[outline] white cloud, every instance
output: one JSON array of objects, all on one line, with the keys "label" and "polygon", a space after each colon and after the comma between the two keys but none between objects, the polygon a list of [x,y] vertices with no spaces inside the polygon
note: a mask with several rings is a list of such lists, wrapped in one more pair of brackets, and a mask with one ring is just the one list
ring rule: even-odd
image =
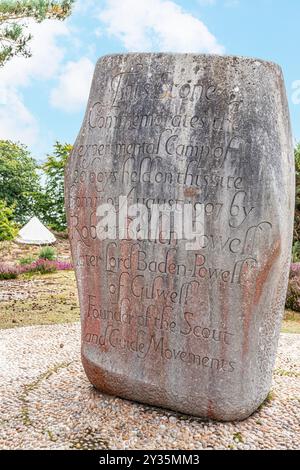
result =
[{"label": "white cloud", "polygon": [[107,0],[104,8],[99,14],[99,19],[104,23],[107,33],[119,39],[127,50],[134,51],[151,51],[194,52],[223,53],[224,49],[202,21],[191,14],[184,11],[179,5],[172,1],[164,0]]},{"label": "white cloud", "polygon": [[216,0],[197,0],[200,5],[205,5],[203,6],[210,5],[214,5],[216,4]]},{"label": "white cloud", "polygon": [[35,80],[50,80],[57,74],[61,63],[64,57],[64,50],[58,45],[57,41],[59,37],[68,35],[69,31],[66,24],[58,21],[49,20],[39,24],[28,22],[28,31],[32,33],[33,37],[30,46],[32,53],[32,57],[27,59],[23,57],[15,57],[3,67],[0,70],[0,139],[11,139],[20,141],[28,145],[33,145],[39,140],[39,128],[38,123],[25,104],[21,90],[33,84]]},{"label": "white cloud", "polygon": [[15,86],[25,86],[29,85],[32,79],[40,79],[44,80],[52,78],[58,70],[58,68],[64,56],[64,51],[57,43],[58,36],[65,36],[69,34],[66,24],[58,21],[48,20],[39,25],[30,21],[28,29],[34,38],[30,43],[30,47],[32,54],[32,58],[15,57],[1,69],[1,81]]},{"label": "white cloud", "polygon": [[84,57],[75,62],[70,61],[65,65],[59,78],[58,85],[52,90],[50,100],[51,104],[57,108],[69,112],[78,111],[85,105],[88,98],[89,91],[94,69],[94,65],[88,58]]},{"label": "white cloud", "polygon": [[22,96],[14,89],[6,88],[6,90],[2,90],[0,106],[0,139],[8,140],[19,141],[28,145],[32,145],[36,142],[38,135],[38,123],[34,117],[26,107],[23,102]]}]

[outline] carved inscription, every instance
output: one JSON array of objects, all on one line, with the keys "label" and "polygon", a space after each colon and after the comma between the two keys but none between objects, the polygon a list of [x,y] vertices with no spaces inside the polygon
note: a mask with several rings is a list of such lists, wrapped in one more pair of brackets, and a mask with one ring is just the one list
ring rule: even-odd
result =
[{"label": "carved inscription", "polygon": [[265,399],[269,391],[288,279],[294,204],[293,153],[287,103],[280,67],[273,63],[249,58],[202,54],[129,53],[104,56],[97,63],[83,124],[68,161],[65,174],[66,212],[80,302],[82,341],[82,363],[90,382],[102,392],[214,420],[233,421],[249,417]]},{"label": "carved inscription", "polygon": [[[232,375],[239,366],[231,357],[234,334],[225,320],[213,321],[208,313],[214,289],[246,289],[257,277],[264,262],[259,253],[271,245],[273,224],[260,215],[249,175],[258,178],[253,160],[253,143],[245,131],[239,117],[244,105],[243,90],[223,86],[206,79],[202,70],[190,77],[184,70],[182,81],[177,83],[169,70],[150,69],[141,63],[129,69],[123,68],[113,72],[104,85],[106,91],[102,98],[91,103],[88,111],[87,128],[73,151],[77,161],[73,176],[68,204],[71,241],[81,246],[76,268],[101,274],[102,293],[98,295],[99,278],[93,275],[84,305],[85,325],[84,342],[105,354],[114,349],[120,354],[131,354],[141,360],[179,361],[185,366]],[[170,213],[168,233],[160,227],[164,212]],[[155,209],[159,214],[155,228],[152,220]],[[183,227],[193,234],[192,241]],[[85,138],[85,133],[98,138]]]}]

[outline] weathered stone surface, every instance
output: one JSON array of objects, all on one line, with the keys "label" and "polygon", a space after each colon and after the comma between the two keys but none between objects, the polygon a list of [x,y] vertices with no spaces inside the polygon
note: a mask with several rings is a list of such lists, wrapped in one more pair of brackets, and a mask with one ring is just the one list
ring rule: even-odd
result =
[{"label": "weathered stone surface", "polygon": [[[291,244],[294,200],[293,152],[287,103],[281,69],[275,64],[255,59],[185,54],[128,54],[102,57],[97,63],[85,118],[66,169],[66,207],[82,315],[82,361],[89,379],[100,390],[123,397],[219,420],[243,419],[252,413],[266,397],[269,391],[285,297]],[[184,208],[183,227],[185,236],[190,222],[195,222],[196,245],[181,237],[179,226],[171,223],[172,233],[168,235],[162,226],[158,234],[150,230],[154,215],[150,210],[155,202],[177,210],[175,220],[180,222],[180,210]],[[126,230],[103,234],[105,215],[102,211],[104,203],[113,204],[119,222],[126,221]],[[131,204],[145,204],[134,209],[145,217],[139,225]]]}]

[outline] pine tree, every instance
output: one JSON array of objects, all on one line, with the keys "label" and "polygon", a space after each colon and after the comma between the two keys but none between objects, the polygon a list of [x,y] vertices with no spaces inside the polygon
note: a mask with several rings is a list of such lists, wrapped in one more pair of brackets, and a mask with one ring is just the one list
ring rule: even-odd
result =
[{"label": "pine tree", "polygon": [[29,46],[29,42],[32,38],[31,34],[26,32],[26,23],[22,20],[33,19],[37,22],[41,22],[46,19],[53,19],[64,20],[71,12],[72,5],[75,0],[63,0],[59,1],[43,0],[0,0],[0,66],[2,66],[14,56],[19,56],[30,57],[31,54]]}]

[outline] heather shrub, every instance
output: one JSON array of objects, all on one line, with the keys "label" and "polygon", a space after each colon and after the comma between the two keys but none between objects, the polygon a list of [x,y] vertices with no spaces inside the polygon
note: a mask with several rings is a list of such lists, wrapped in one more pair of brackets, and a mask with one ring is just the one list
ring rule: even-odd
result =
[{"label": "heather shrub", "polygon": [[291,263],[290,270],[290,278],[299,277],[300,277],[300,262],[294,262],[296,263]]},{"label": "heather shrub", "polygon": [[55,263],[58,271],[59,270],[72,270],[73,268],[73,267],[72,263],[67,262],[63,261],[55,261]]},{"label": "heather shrub", "polygon": [[56,262],[45,259],[37,259],[39,260],[33,262],[30,264],[24,266],[24,272],[46,274],[55,272],[57,269]]},{"label": "heather shrub", "polygon": [[[31,261],[31,258],[23,258],[23,259],[19,261],[20,265],[12,265],[8,263],[0,263],[0,280],[16,279],[20,274],[29,273],[33,273],[46,274],[53,273],[57,271],[66,270],[70,270],[74,268],[71,263],[63,261],[52,261],[45,259],[39,259],[35,261]],[[26,260],[32,262],[25,263]]]},{"label": "heather shrub", "polygon": [[35,273],[46,274],[55,272],[59,270],[68,270],[72,269],[72,264],[67,262],[61,261],[53,261],[45,259],[39,259],[27,265],[23,266],[23,272],[31,273]]},{"label": "heather shrub", "polygon": [[21,271],[19,267],[17,266],[13,266],[6,263],[0,263],[0,280],[4,280],[15,279],[17,278]]}]

